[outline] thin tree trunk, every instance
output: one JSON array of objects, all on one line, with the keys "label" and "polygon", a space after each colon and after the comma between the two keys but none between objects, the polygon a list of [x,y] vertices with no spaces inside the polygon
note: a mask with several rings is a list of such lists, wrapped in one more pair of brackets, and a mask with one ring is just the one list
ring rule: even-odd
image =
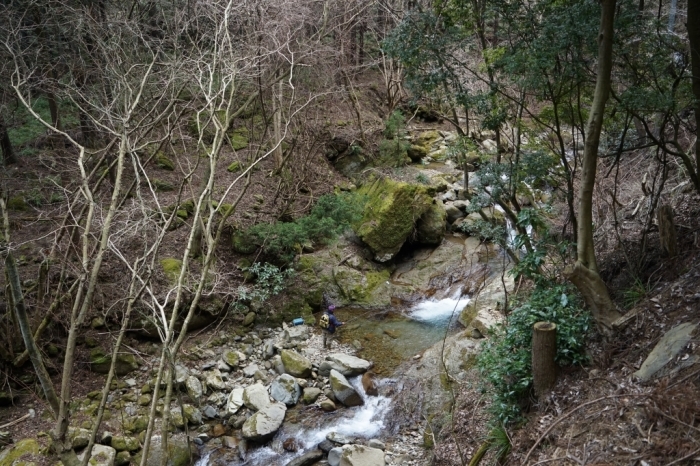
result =
[{"label": "thin tree trunk", "polygon": [[578,288],[591,310],[599,329],[608,333],[612,324],[620,315],[610,297],[606,286],[598,273],[595,255],[593,237],[592,200],[597,167],[598,149],[606,102],[609,96],[611,84],[612,54],[614,27],[614,17],[616,0],[602,0],[601,21],[599,36],[599,60],[595,92],[587,125],[583,159],[581,184],[579,198],[579,209],[577,259],[575,265],[566,271],[567,278]]},{"label": "thin tree trunk", "polygon": [[28,353],[47,400],[54,414],[58,416],[59,408],[59,401],[54,389],[52,382],[44,365],[42,357],[34,339],[24,303],[19,276],[14,259],[11,252],[8,252],[5,259],[5,266],[9,285],[12,293],[15,311],[17,319]]}]

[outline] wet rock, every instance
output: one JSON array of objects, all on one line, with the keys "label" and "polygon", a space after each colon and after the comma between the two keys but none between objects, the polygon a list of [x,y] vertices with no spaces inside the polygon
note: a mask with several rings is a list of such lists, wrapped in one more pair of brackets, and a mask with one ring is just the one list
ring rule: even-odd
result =
[{"label": "wet rock", "polygon": [[334,444],[328,440],[325,440],[318,444],[317,448],[323,452],[327,454],[331,449],[335,447],[335,444]]},{"label": "wet rock", "polygon": [[310,377],[312,372],[312,362],[295,351],[287,350],[282,350],[280,355],[285,372],[295,377],[306,378]]},{"label": "wet rock", "polygon": [[275,349],[273,340],[265,340],[263,348],[263,359],[266,361],[273,357],[275,353]]},{"label": "wet rock", "polygon": [[336,402],[337,401],[335,395],[332,390],[333,389],[328,388],[324,390],[323,393],[327,398],[334,402]]},{"label": "wet rock", "polygon": [[[340,450],[338,466],[385,466],[385,456],[383,451],[379,449],[367,447],[362,445],[344,445]],[[329,454],[329,464],[333,465],[330,460],[330,451]]]},{"label": "wet rock", "polygon": [[344,405],[349,407],[352,406],[358,406],[363,404],[363,400],[354,388],[341,373],[335,370],[331,370],[329,379],[331,387],[336,398],[338,400]]},{"label": "wet rock", "polygon": [[232,390],[227,400],[227,405],[226,410],[228,414],[232,415],[237,413],[240,408],[244,405],[243,395],[244,393],[244,388],[238,387]]},{"label": "wet rock", "polygon": [[375,448],[381,450],[385,450],[386,448],[385,444],[381,440],[375,439],[370,439],[368,443],[368,447]]},{"label": "wet rock", "polygon": [[242,434],[245,439],[249,440],[258,441],[265,440],[273,436],[283,423],[286,410],[286,406],[281,403],[272,403],[264,409],[256,413],[246,420],[242,428]]},{"label": "wet rock", "polygon": [[326,439],[336,444],[340,445],[344,445],[353,443],[354,439],[344,435],[337,432],[331,432],[326,435]]},{"label": "wet rock", "polygon": [[216,390],[225,390],[226,386],[222,378],[221,372],[217,368],[207,373],[206,377],[205,382],[207,386]]},{"label": "wet rock", "polygon": [[[112,466],[115,464],[115,460],[117,453],[113,447],[102,445],[93,445],[90,456],[89,463],[92,466]],[[78,455],[78,459],[82,462],[87,452],[84,451]],[[0,464],[3,464],[2,458],[0,456]]]},{"label": "wet rock", "polygon": [[292,460],[293,461],[288,462],[286,466],[310,466],[321,460],[323,456],[323,452],[319,450],[310,450],[301,456]]},{"label": "wet rock", "polygon": [[259,411],[264,409],[270,405],[270,398],[266,389],[262,384],[255,384],[251,385],[244,389],[242,398],[245,406],[255,411]]},{"label": "wet rock", "polygon": [[683,323],[666,332],[643,363],[639,370],[632,374],[643,383],[649,380],[676,357],[685,347],[690,341],[693,333],[699,324]]},{"label": "wet rock", "polygon": [[418,220],[415,227],[416,241],[421,244],[432,245],[439,245],[442,241],[445,235],[446,227],[446,212],[440,204],[434,202]]},{"label": "wet rock", "polygon": [[299,447],[298,442],[293,438],[288,438],[283,442],[282,446],[285,451],[295,452],[298,451]]},{"label": "wet rock", "polygon": [[185,381],[185,387],[189,397],[192,401],[199,404],[203,395],[203,388],[201,383],[197,377],[190,375]]},{"label": "wet rock", "polygon": [[283,374],[276,378],[272,383],[270,389],[270,396],[277,401],[284,403],[288,406],[292,406],[297,403],[301,394],[301,388],[295,379],[295,378],[288,374]]},{"label": "wet rock", "polygon": [[335,404],[332,400],[328,399],[326,399],[320,402],[320,406],[323,411],[330,412],[334,411],[337,409]]},{"label": "wet rock", "polygon": [[306,387],[303,391],[302,399],[303,403],[308,405],[315,403],[315,402],[321,394],[321,390],[316,387]]},{"label": "wet rock", "polygon": [[366,372],[361,378],[363,388],[366,394],[370,396],[378,396],[378,389],[374,372]]},{"label": "wet rock", "polygon": [[326,357],[326,360],[321,363],[319,370],[320,375],[326,376],[330,375],[331,370],[335,370],[343,375],[347,377],[362,374],[368,370],[372,365],[370,362],[360,358],[342,353],[333,353]]},{"label": "wet rock", "polygon": [[229,436],[223,436],[222,439],[222,446],[225,448],[234,449],[238,449],[240,441],[240,440],[235,437]]}]

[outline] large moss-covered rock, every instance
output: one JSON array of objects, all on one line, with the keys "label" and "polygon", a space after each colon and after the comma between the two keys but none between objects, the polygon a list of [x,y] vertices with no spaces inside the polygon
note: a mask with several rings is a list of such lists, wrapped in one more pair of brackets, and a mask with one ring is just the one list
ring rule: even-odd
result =
[{"label": "large moss-covered rock", "polygon": [[398,182],[387,179],[376,179],[375,181],[364,186],[359,189],[359,194],[367,196],[368,200],[362,218],[355,226],[356,233],[375,255],[375,260],[382,262],[388,261],[398,252],[414,230],[415,223],[429,209],[433,202],[432,198],[427,187]]},{"label": "large moss-covered rock", "polygon": [[391,295],[386,284],[390,277],[389,270],[362,272],[343,265],[333,268],[333,278],[342,296],[347,304],[371,304],[367,307],[383,307],[390,304]]},{"label": "large moss-covered rock", "polygon": [[294,377],[307,378],[311,376],[312,368],[312,362],[295,351],[289,350],[282,350],[280,354],[286,372]]},{"label": "large moss-covered rock", "polygon": [[446,229],[446,210],[435,202],[433,202],[426,211],[419,219],[416,225],[416,239],[418,243],[429,245],[439,245],[442,241],[444,237]]},{"label": "large moss-covered rock", "polygon": [[[115,464],[116,452],[113,448],[109,446],[96,444],[92,448],[90,458],[88,464],[91,466],[112,466]],[[82,461],[87,451],[83,451],[78,456],[78,460]]]},{"label": "large moss-covered rock", "polygon": [[[90,370],[97,373],[107,374],[109,370],[111,362],[111,355],[107,354],[102,348],[94,348],[90,353]],[[121,376],[125,375],[139,368],[134,355],[129,353],[128,354],[118,353],[115,369],[116,375]]]},{"label": "large moss-covered rock", "polygon": [[0,466],[17,466],[25,463],[21,459],[29,455],[36,455],[40,453],[40,447],[38,443],[35,439],[22,439],[13,446],[0,452]]}]

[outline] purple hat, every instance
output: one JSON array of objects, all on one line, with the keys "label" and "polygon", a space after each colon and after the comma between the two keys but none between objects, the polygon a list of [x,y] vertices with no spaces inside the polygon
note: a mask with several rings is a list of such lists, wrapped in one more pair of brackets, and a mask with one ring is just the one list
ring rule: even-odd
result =
[{"label": "purple hat", "polygon": [[331,312],[333,312],[334,311],[336,307],[333,305],[329,305],[328,307],[328,311]]}]

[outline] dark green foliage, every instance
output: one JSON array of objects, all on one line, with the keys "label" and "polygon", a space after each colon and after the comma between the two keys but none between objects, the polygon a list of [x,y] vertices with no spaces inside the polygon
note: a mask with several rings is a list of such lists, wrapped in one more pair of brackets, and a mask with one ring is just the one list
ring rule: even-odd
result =
[{"label": "dark green foliage", "polygon": [[286,222],[264,223],[253,226],[244,233],[245,241],[261,246],[264,253],[283,262],[290,262],[293,258],[304,246],[317,244],[326,244],[345,231],[361,214],[364,202],[360,197],[350,194],[342,193],[337,195],[329,194],[320,197],[309,214],[293,222]]},{"label": "dark green foliage", "polygon": [[492,410],[498,421],[504,425],[519,420],[521,416],[521,403],[528,398],[532,386],[531,357],[532,325],[540,320],[557,323],[557,351],[556,362],[561,366],[585,364],[588,358],[585,352],[586,337],[590,327],[590,315],[581,308],[581,302],[573,286],[541,281],[525,303],[516,307],[509,315],[505,324],[497,327],[483,347],[483,351],[478,357],[478,367],[493,396]]}]

